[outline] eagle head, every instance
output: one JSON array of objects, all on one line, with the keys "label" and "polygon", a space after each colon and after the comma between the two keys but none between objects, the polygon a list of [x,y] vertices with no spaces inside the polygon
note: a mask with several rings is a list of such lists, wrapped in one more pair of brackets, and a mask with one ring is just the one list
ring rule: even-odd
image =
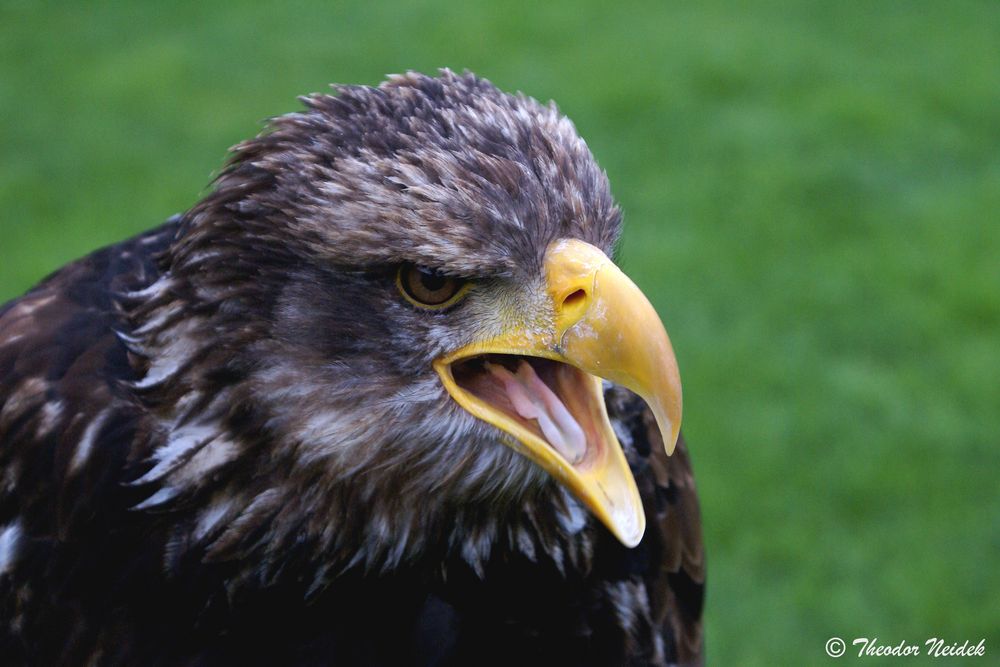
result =
[{"label": "eagle head", "polygon": [[627,546],[638,544],[646,523],[636,486],[604,403],[602,381],[623,385],[647,400],[670,452],[679,431],[681,398],[676,362],[665,331],[650,303],[609,258],[622,224],[605,176],[573,126],[554,106],[502,93],[485,79],[444,71],[434,78],[413,73],[390,78],[377,87],[345,86],[304,98],[305,110],[273,119],[261,135],[237,146],[210,194],[184,215],[175,239],[160,261],[160,280],[126,298],[132,331],[122,333],[140,375],[134,387],[148,411],[146,457],[133,484],[145,493],[140,509],[161,510],[175,518],[172,553],[196,551],[211,562],[244,558],[256,564],[257,576],[276,576],[292,559],[308,562],[321,584],[324,574],[351,565],[386,568],[431,553],[459,552],[471,562],[482,562],[500,541],[522,550],[556,548],[587,525],[585,508]]}]

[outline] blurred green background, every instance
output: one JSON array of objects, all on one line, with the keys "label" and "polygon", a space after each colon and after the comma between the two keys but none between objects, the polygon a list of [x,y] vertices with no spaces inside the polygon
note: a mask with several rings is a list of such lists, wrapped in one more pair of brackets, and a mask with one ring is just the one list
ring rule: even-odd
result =
[{"label": "blurred green background", "polygon": [[376,84],[387,72],[470,68],[505,89],[558,100],[607,170],[627,218],[621,261],[661,312],[675,344],[685,384],[685,425],[700,485],[710,568],[707,639],[710,662],[716,665],[824,664],[827,637],[877,637],[885,643],[987,639],[987,655],[976,664],[1000,664],[1000,90],[1000,2],[611,2],[560,1],[483,4],[447,2],[40,3],[0,2],[0,301],[14,297],[54,268],[92,249],[140,231],[195,203],[232,144],[259,131],[263,118],[297,109],[296,96],[336,82]]}]

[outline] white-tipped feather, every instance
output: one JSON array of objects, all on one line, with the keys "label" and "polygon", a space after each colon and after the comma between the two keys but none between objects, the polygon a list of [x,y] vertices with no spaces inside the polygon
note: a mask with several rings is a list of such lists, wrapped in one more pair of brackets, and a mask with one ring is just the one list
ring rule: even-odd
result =
[{"label": "white-tipped feather", "polygon": [[112,408],[105,408],[87,425],[77,445],[69,464],[68,472],[72,474],[78,471],[85,462],[89,459],[96,437],[100,431],[112,411]]},{"label": "white-tipped feather", "polygon": [[17,519],[10,523],[0,531],[0,577],[11,569],[18,558],[18,554],[22,533],[22,528],[20,519]]}]

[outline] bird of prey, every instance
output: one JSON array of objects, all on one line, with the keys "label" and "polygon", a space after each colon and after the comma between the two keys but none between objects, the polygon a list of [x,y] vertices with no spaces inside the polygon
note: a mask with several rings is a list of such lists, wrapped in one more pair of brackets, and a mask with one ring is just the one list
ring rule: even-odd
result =
[{"label": "bird of prey", "polygon": [[672,346],[650,302],[611,260],[622,221],[605,176],[571,122],[552,105],[500,91],[484,78],[444,70],[434,76],[399,74],[374,87],[344,86],[303,98],[304,109],[272,120],[260,135],[237,146],[206,197],[159,227],[70,263],[0,310],[0,665],[700,665],[704,568],[696,490],[680,430],[681,389]]}]

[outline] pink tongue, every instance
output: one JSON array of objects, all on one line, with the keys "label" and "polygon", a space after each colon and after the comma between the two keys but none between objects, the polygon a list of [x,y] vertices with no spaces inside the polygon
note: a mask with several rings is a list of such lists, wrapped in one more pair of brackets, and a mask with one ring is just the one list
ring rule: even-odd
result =
[{"label": "pink tongue", "polygon": [[582,460],[586,452],[586,438],[582,428],[555,393],[540,379],[531,365],[520,359],[516,374],[499,364],[485,363],[486,370],[499,380],[518,415],[525,419],[536,419],[541,431],[551,446],[573,465]]}]

